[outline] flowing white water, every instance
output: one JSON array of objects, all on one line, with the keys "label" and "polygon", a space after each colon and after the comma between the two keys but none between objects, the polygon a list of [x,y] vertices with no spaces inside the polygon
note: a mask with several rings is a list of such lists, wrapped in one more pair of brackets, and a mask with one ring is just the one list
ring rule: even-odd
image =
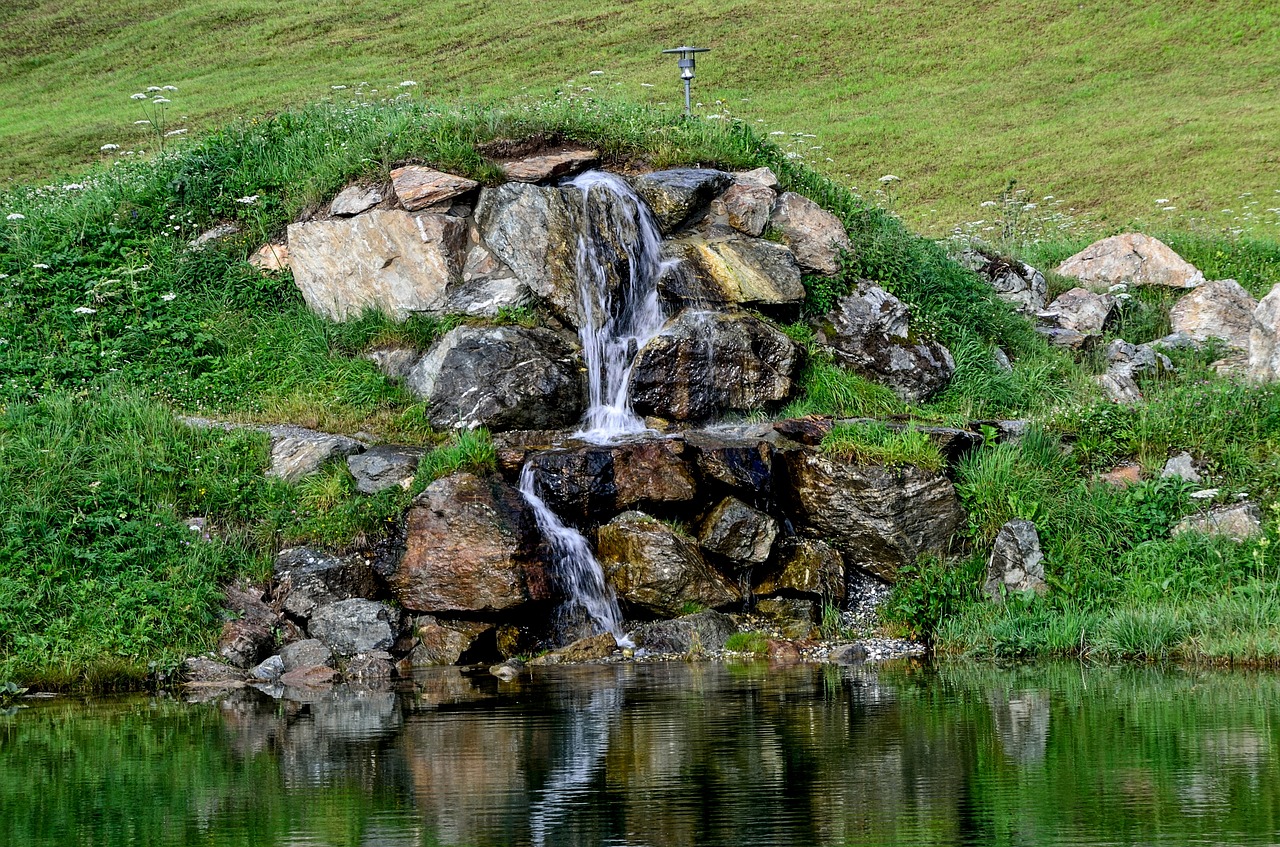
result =
[{"label": "flowing white water", "polygon": [[[647,431],[642,419],[633,412],[627,393],[636,352],[660,331],[665,319],[658,294],[658,281],[664,270],[660,233],[650,210],[621,178],[604,172],[590,170],[566,184],[583,192],[583,216],[580,222],[576,269],[581,316],[580,337],[587,369],[589,405],[577,437],[596,443],[606,443]],[[555,572],[571,604],[578,604],[602,630],[612,633],[621,645],[631,646],[621,627],[622,620],[617,601],[586,539],[579,531],[561,521],[538,494],[533,469],[527,462],[521,472],[519,490],[533,509],[537,524],[553,550]],[[593,193],[607,193],[594,204]]]}]

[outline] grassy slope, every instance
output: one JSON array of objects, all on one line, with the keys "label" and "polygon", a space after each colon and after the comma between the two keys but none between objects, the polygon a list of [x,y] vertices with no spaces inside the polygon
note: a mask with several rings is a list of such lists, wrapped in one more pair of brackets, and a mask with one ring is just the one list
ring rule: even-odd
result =
[{"label": "grassy slope", "polygon": [[[700,64],[697,90],[710,111],[731,110],[766,129],[813,133],[798,148],[827,171],[869,192],[883,173],[903,177],[892,200],[910,223],[931,232],[989,215],[977,207],[1016,178],[1032,198],[1053,194],[1097,231],[1137,219],[1184,228],[1199,219],[1211,230],[1243,226],[1264,237],[1279,234],[1275,139],[1280,113],[1280,12],[1273,3],[1245,0],[1198,4],[1168,0],[1139,4],[1046,0],[845,2],[816,0],[787,4],[693,0],[677,8],[650,0],[585,4],[559,0],[441,2],[437,0],[357,0],[336,4],[297,0],[11,0],[0,8],[0,132],[6,151],[0,176],[39,177],[91,160],[102,143],[144,144],[128,94],[148,85],[179,85],[175,114],[190,114],[194,127],[330,96],[330,85],[368,81],[376,88],[413,78],[433,98],[493,99],[583,85],[640,103],[676,102],[674,64],[656,50],[690,40],[716,49]],[[1177,212],[1157,213],[1154,199],[1167,197]]]}]

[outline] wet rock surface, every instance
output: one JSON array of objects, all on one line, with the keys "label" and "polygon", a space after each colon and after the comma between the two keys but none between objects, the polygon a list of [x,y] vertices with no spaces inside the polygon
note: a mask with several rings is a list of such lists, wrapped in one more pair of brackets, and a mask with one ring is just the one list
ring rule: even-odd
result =
[{"label": "wet rock surface", "polygon": [[772,551],[773,543],[779,532],[778,524],[772,517],[751,507],[734,497],[726,497],[715,506],[702,522],[698,537],[702,549],[739,565],[752,565],[761,564],[768,560]]},{"label": "wet rock surface", "polygon": [[632,186],[653,212],[664,234],[671,233],[707,207],[710,202],[733,183],[733,177],[725,172],[709,169],[682,168],[641,174],[631,180]]},{"label": "wet rock surface", "polygon": [[638,650],[659,654],[685,654],[698,649],[712,651],[722,650],[727,639],[739,630],[731,616],[713,610],[709,610],[668,620],[654,621],[637,625],[628,632]]},{"label": "wet rock surface", "polygon": [[703,234],[685,237],[673,244],[704,282],[702,297],[718,303],[759,307],[798,305],[806,295],[796,258],[787,247],[760,239],[744,237],[728,229],[712,228]]}]

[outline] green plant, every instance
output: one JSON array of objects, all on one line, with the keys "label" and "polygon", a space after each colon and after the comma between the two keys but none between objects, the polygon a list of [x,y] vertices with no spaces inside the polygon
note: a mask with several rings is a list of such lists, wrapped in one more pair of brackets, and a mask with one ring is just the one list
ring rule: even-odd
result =
[{"label": "green plant", "polygon": [[824,437],[820,447],[823,451],[846,461],[889,466],[913,465],[934,472],[941,470],[944,464],[942,457],[932,439],[912,426],[893,430],[881,422],[866,423],[837,425]]},{"label": "green plant", "polygon": [[724,649],[728,652],[741,653],[756,655],[763,655],[767,653],[769,648],[769,638],[765,633],[754,631],[748,632],[738,632],[733,634],[726,640]]}]

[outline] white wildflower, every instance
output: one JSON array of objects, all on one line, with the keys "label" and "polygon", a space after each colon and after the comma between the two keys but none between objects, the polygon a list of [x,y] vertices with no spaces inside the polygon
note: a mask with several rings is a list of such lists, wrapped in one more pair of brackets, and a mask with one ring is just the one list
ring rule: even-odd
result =
[{"label": "white wildflower", "polygon": [[84,190],[85,186],[79,183],[69,183],[62,187],[64,191],[71,191]]},{"label": "white wildflower", "polygon": [[19,221],[25,219],[25,215],[18,213],[9,213],[6,219],[9,221]]},{"label": "white wildflower", "polygon": [[892,174],[887,174],[879,178],[879,181],[883,184],[888,184],[893,182],[900,181],[900,177]]},{"label": "white wildflower", "polygon": [[653,84],[647,83],[640,83],[641,87],[649,88],[653,88],[654,86]]},{"label": "white wildflower", "polygon": [[768,134],[771,136],[782,136],[786,135],[786,131],[782,131],[772,131]]},{"label": "white wildflower", "polygon": [[1131,299],[1131,295],[1127,293],[1120,293],[1115,295],[1116,300],[1123,302]]},{"label": "white wildflower", "polygon": [[80,306],[73,310],[74,314],[90,315],[95,314],[97,310],[86,306]]},{"label": "white wildflower", "polygon": [[138,120],[134,121],[134,125],[150,125],[152,121],[144,119],[142,120]]},{"label": "white wildflower", "polygon": [[167,104],[171,102],[169,99],[162,97],[155,97],[152,101],[153,104],[158,105]]},{"label": "white wildflower", "polygon": [[171,85],[164,85],[161,90],[165,91],[174,92],[178,91],[178,87]]},{"label": "white wildflower", "polygon": [[595,90],[591,87],[587,86],[580,87],[580,91],[585,92],[592,92]]},{"label": "white wildflower", "polygon": [[600,76],[604,75],[604,71],[600,70],[593,70],[589,72],[589,76]]},{"label": "white wildflower", "polygon": [[253,195],[248,195],[243,197],[237,198],[235,202],[247,205],[254,205],[258,200],[260,196],[255,194]]},{"label": "white wildflower", "polygon": [[185,134],[189,131],[183,127],[182,129],[178,129],[169,131],[165,133],[165,137],[169,137],[180,136]]},{"label": "white wildflower", "polygon": [[135,100],[143,100],[147,99],[147,95],[144,93],[135,93],[130,96],[130,99]]},{"label": "white wildflower", "polygon": [[177,294],[173,292],[169,292],[161,296],[161,300],[165,302],[170,302],[176,299]]},{"label": "white wildflower", "polygon": [[1159,205],[1163,205],[1168,203],[1171,201],[1167,198],[1157,198],[1154,202]]},{"label": "white wildflower", "polygon": [[108,143],[101,146],[100,151],[104,152],[108,152],[120,149],[120,145],[112,143]]},{"label": "white wildflower", "polygon": [[1042,201],[1050,201],[1055,199],[1055,195],[1047,195],[1042,198]]},{"label": "white wildflower", "polygon": [[32,268],[39,269],[48,269],[51,267],[46,263],[34,263]]},{"label": "white wildflower", "polygon": [[1037,204],[1033,203],[1028,203],[1023,206],[1024,210],[1032,210],[1037,208]]},{"label": "white wildflower", "polygon": [[149,86],[146,90],[148,93],[153,92],[157,92],[162,91],[162,88],[158,86]]},{"label": "white wildflower", "polygon": [[414,87],[418,85],[417,81],[409,80],[405,80],[399,83],[399,87],[405,88],[410,87]]},{"label": "white wildflower", "polygon": [[1109,287],[1108,292],[1114,294],[1127,291],[1129,287],[1124,283],[1118,283]]},{"label": "white wildflower", "polygon": [[348,87],[345,85],[331,85],[331,90],[344,90]]}]

